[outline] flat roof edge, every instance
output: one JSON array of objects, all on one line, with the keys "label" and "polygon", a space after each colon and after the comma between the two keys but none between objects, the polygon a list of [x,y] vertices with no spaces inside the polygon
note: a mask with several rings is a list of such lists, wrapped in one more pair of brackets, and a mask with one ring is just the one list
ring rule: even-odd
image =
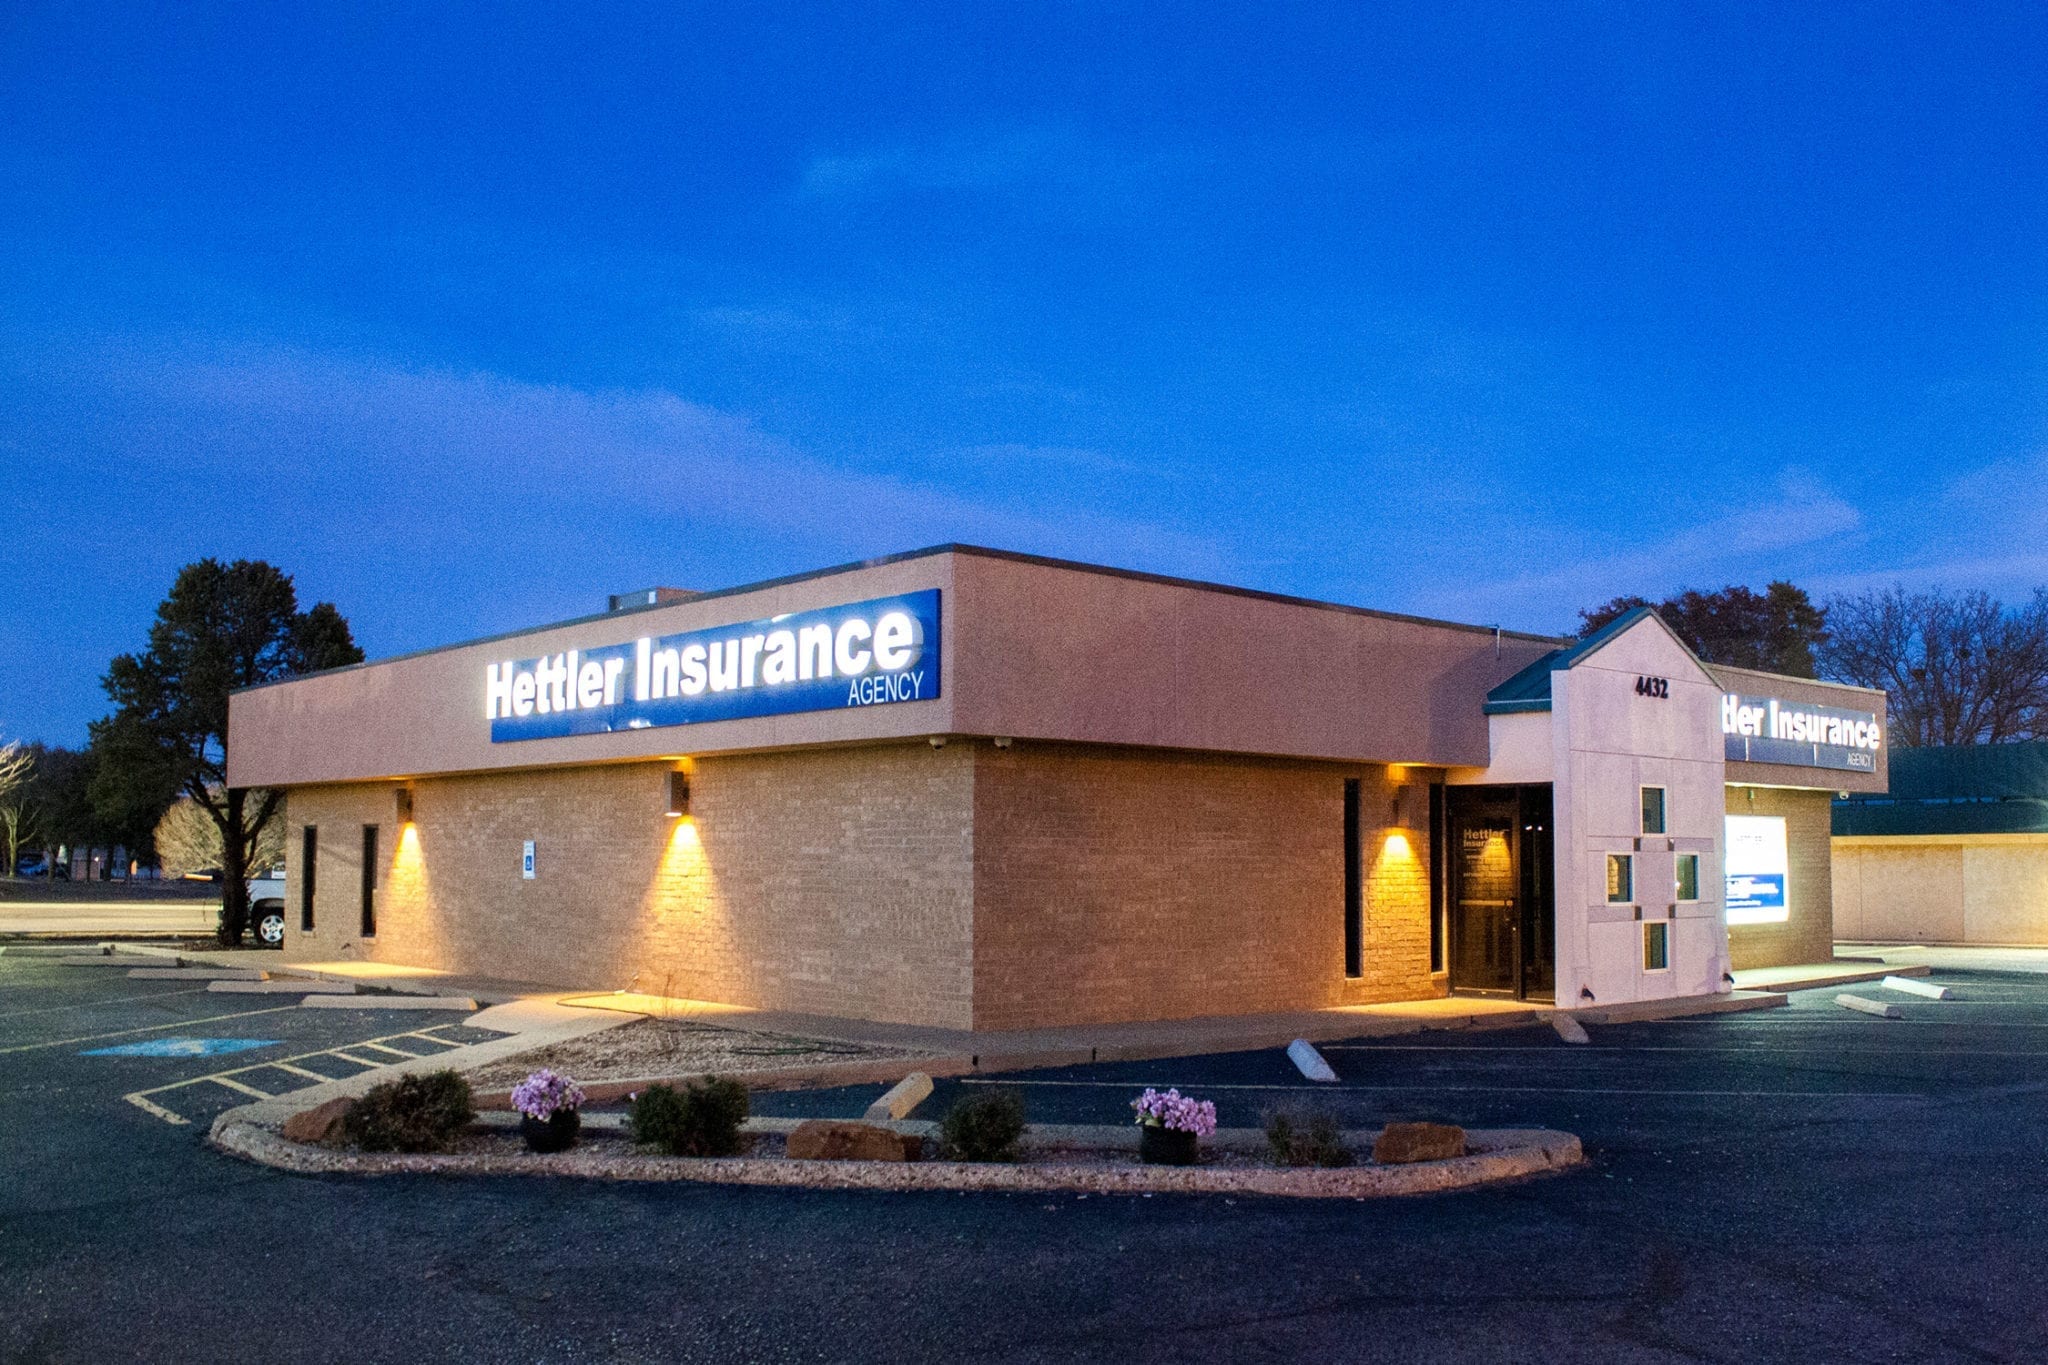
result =
[{"label": "flat roof edge", "polygon": [[256,692],[314,678],[332,676],[566,628],[792,585],[859,571],[945,555],[968,556],[1226,594],[1251,599],[1556,646],[1563,638],[1382,610],[1219,583],[953,542],[693,594],[687,603],[640,604],[394,654],[235,689],[230,695]]}]

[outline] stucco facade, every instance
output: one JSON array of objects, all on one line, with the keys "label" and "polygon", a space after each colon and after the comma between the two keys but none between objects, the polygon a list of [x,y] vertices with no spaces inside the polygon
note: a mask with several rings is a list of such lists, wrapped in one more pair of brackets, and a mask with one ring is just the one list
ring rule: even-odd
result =
[{"label": "stucco facade", "polygon": [[2048,833],[1976,833],[1833,838],[1836,928],[1841,937],[1855,941],[2002,946],[2048,946]]}]

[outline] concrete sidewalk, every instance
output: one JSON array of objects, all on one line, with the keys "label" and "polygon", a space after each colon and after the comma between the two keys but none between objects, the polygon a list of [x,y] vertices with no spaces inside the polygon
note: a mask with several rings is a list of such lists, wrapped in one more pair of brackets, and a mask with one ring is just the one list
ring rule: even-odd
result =
[{"label": "concrete sidewalk", "polygon": [[1886,976],[1927,976],[1930,968],[1914,959],[1888,966],[1882,959],[1869,956],[1837,957],[1829,962],[1738,970],[1733,973],[1738,990],[1768,991],[1782,993],[1880,980]]},{"label": "concrete sidewalk", "polygon": [[[1293,1012],[1005,1031],[954,1030],[764,1010],[619,992],[558,997],[563,1004],[873,1046],[924,1050],[978,1071],[1027,1069],[1112,1061],[1129,1061],[1282,1048],[1298,1037],[1317,1042],[1366,1037],[1388,1037],[1434,1030],[1507,1028],[1546,1023],[1556,1011],[1549,1005],[1490,999],[1458,997]],[[1782,1006],[1782,993],[1740,990],[1724,995],[1568,1011],[1581,1022],[1595,1024],[1733,1012]]]},{"label": "concrete sidewalk", "polygon": [[[998,1071],[1282,1048],[1298,1037],[1317,1042],[1401,1035],[1435,1030],[1507,1028],[1545,1023],[1556,1011],[1552,1005],[1485,998],[1455,997],[1291,1012],[1001,1031],[949,1029],[769,1010],[624,992],[576,992],[537,983],[507,982],[375,962],[266,963],[273,976],[290,974],[416,994],[466,996],[488,1004],[541,1001],[549,1008],[642,1016],[929,1054],[918,1070]],[[1706,1015],[1782,1006],[1786,997],[1780,992],[1742,989],[1722,995],[1580,1009],[1567,1012],[1586,1025]],[[176,953],[185,962],[247,966],[248,953]],[[168,950],[135,947],[125,951],[167,955]]]},{"label": "concrete sidewalk", "polygon": [[2048,947],[2014,946],[1861,944],[1841,943],[1836,945],[1839,953],[1875,959],[1885,964],[1886,972],[1899,975],[1913,974],[1903,964],[1917,965],[1932,970],[1974,970],[2048,974]]}]

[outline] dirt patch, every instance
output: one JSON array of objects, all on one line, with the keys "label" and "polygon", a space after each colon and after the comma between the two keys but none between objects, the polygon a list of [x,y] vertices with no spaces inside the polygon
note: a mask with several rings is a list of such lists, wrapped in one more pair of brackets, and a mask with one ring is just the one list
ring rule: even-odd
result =
[{"label": "dirt patch", "polygon": [[693,1021],[647,1019],[492,1062],[468,1074],[473,1087],[484,1092],[511,1088],[533,1070],[545,1066],[584,1083],[634,1079],[653,1075],[731,1074],[778,1069],[803,1064],[926,1056],[924,1052],[721,1027]]}]

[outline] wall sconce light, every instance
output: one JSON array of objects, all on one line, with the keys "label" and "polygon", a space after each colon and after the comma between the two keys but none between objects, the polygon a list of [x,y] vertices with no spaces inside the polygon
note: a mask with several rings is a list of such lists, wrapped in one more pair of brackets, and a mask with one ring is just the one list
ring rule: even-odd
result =
[{"label": "wall sconce light", "polygon": [[681,771],[671,771],[668,775],[667,790],[667,815],[672,818],[689,817],[691,810],[691,794],[688,775]]},{"label": "wall sconce light", "polygon": [[1417,789],[1414,785],[1403,784],[1394,788],[1390,805],[1390,825],[1395,828],[1414,829],[1416,820],[1415,806]]},{"label": "wall sconce light", "polygon": [[411,783],[398,785],[395,792],[395,818],[398,825],[403,827],[414,823],[414,790]]}]

